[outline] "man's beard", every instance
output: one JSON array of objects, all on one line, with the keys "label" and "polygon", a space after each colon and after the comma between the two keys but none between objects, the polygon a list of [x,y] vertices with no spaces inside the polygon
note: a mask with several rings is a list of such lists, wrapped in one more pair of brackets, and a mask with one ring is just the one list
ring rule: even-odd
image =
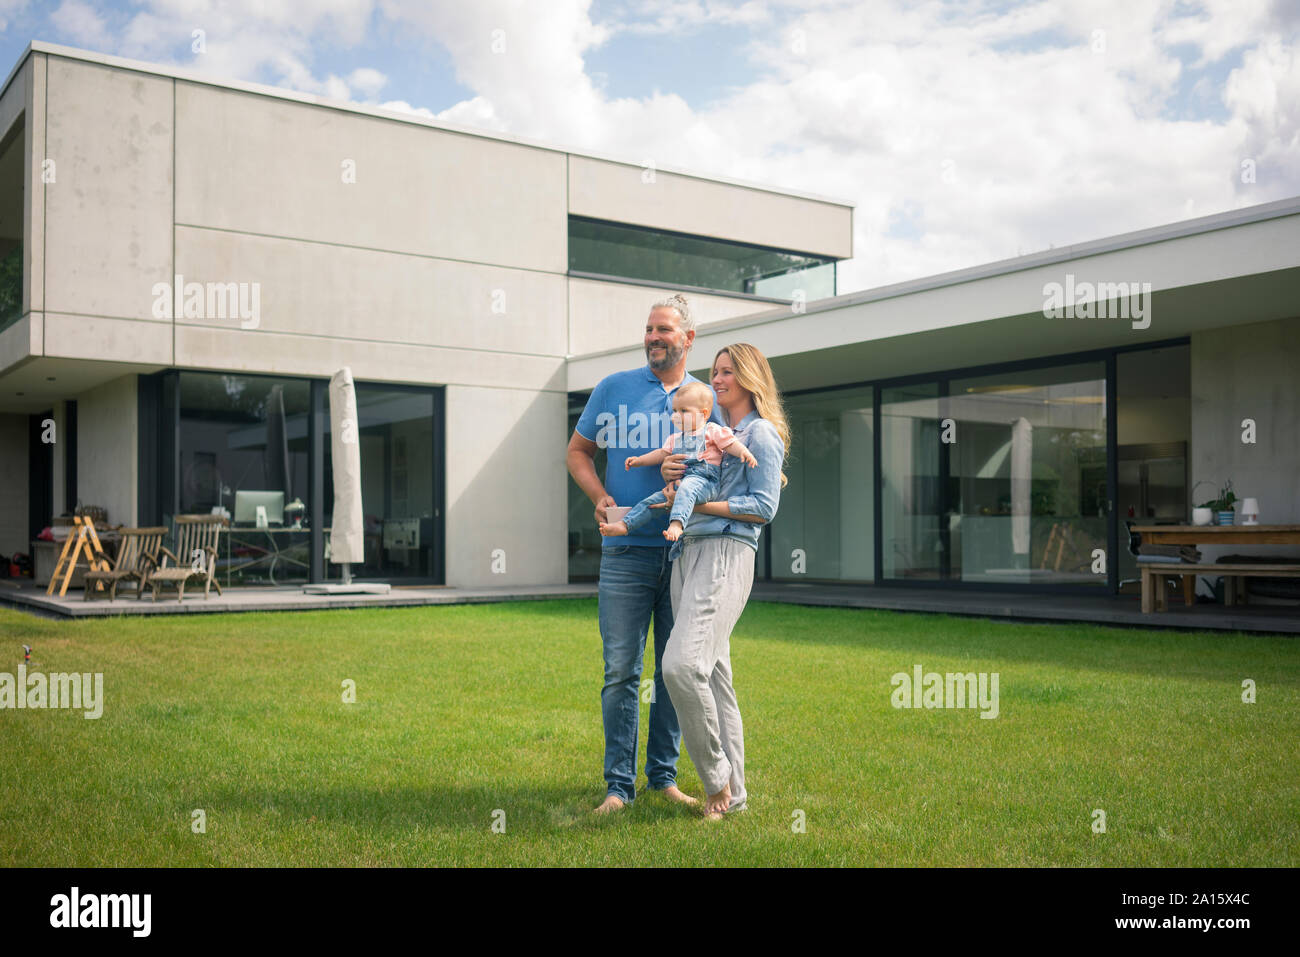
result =
[{"label": "man's beard", "polygon": [[664,343],[665,355],[657,360],[651,357],[651,347],[646,347],[646,353],[649,364],[652,369],[660,371],[674,367],[682,358],[685,352],[683,347],[676,346],[671,343]]}]

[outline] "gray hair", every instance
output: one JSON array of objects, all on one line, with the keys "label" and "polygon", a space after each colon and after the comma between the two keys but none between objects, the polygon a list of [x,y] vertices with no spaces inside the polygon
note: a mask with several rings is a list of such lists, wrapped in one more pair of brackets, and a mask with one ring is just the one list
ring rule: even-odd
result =
[{"label": "gray hair", "polygon": [[685,296],[679,293],[654,303],[650,311],[659,308],[671,308],[678,312],[680,319],[680,326],[683,331],[692,331],[695,327],[695,323],[691,313],[690,305]]}]

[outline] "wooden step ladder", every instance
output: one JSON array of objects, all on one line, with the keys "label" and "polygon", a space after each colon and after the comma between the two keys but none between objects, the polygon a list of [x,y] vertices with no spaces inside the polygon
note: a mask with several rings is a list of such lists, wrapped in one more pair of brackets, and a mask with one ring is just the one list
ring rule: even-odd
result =
[{"label": "wooden step ladder", "polygon": [[[59,592],[60,597],[65,595],[76,569],[83,547],[91,570],[107,572],[111,570],[94,527],[93,519],[88,516],[75,516],[73,520],[76,531],[65,540],[65,544],[47,589],[47,595],[52,595],[60,575],[65,576]],[[92,587],[102,590],[104,584],[97,582]]]}]

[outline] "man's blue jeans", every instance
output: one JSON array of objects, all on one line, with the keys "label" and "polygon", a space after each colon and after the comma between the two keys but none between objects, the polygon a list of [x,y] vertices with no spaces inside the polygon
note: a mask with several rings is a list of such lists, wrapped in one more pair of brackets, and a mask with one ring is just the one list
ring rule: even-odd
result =
[{"label": "man's blue jeans", "polygon": [[628,804],[634,800],[639,729],[639,709],[642,666],[649,623],[653,613],[655,675],[649,713],[649,728],[645,771],[650,789],[663,789],[675,784],[681,736],[677,716],[664,684],[661,665],[663,652],[673,628],[670,546],[666,541],[664,546],[611,546],[602,550],[598,590],[598,615],[604,655],[604,684],[601,695],[605,743],[604,773],[608,795],[616,795]]}]

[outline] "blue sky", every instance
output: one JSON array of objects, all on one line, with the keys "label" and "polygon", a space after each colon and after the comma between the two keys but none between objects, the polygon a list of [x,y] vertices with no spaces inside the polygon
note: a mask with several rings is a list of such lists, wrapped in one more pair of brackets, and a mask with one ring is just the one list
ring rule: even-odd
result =
[{"label": "blue sky", "polygon": [[[483,0],[455,3],[396,0],[129,0],[0,0],[0,59],[11,68],[32,38],[398,110],[627,158],[854,200],[856,257],[840,268],[840,291],[845,292],[1300,194],[1300,70],[1297,63],[1298,4],[1281,0],[1059,0],[1023,3],[880,0]],[[204,52],[191,50],[195,29],[204,30]],[[1255,182],[1242,181],[1242,162],[1254,164]]]}]

